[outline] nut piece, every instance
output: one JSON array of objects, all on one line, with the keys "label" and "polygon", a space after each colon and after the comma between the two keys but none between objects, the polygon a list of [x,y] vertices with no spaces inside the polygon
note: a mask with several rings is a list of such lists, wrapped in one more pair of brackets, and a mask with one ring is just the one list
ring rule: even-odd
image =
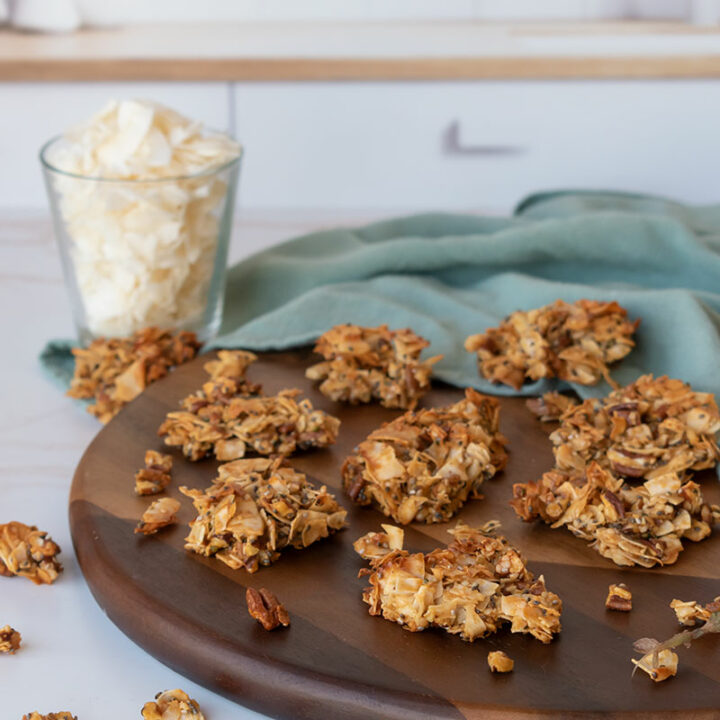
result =
[{"label": "nut piece", "polygon": [[165,497],[154,501],[145,511],[134,532],[146,535],[154,534],[161,529],[177,522],[176,514],[180,507],[180,502],[176,499]]},{"label": "nut piece", "polygon": [[[521,555],[501,536],[493,534],[500,524],[491,522],[478,529],[459,523],[450,533],[454,540],[445,548],[439,548],[427,554],[409,552],[396,547],[397,536],[387,533],[370,533],[358,539],[354,545],[356,552],[370,561],[370,567],[360,571],[360,576],[369,575],[369,586],[363,591],[363,600],[370,606],[369,613],[400,624],[412,632],[438,627],[469,642],[494,633],[506,622],[511,623],[511,631],[530,634],[546,644],[561,630],[560,619],[563,604],[558,596],[546,590],[543,576],[536,578],[527,568]],[[384,555],[378,551],[383,547],[388,549]]]},{"label": "nut piece", "polygon": [[504,447],[507,440],[498,432],[500,406],[498,401],[468,388],[464,399],[450,406],[408,412],[372,432],[345,461],[342,468],[344,488],[352,500],[361,505],[372,505],[397,522],[405,525],[413,521],[429,523],[446,521],[454,515],[469,498],[479,498],[482,483],[504,467],[507,457]]},{"label": "nut piece", "polygon": [[145,703],[141,712],[144,720],[205,720],[197,702],[180,689],[162,691],[157,694],[154,701]]},{"label": "nut piece", "polygon": [[488,653],[487,659],[490,670],[493,672],[503,673],[510,672],[514,669],[514,662],[504,651],[492,651]]},{"label": "nut piece", "polygon": [[302,549],[344,527],[346,512],[324,486],[317,490],[308,482],[305,475],[284,464],[283,459],[256,458],[239,460],[219,466],[217,479],[205,491],[181,487],[180,491],[192,499],[198,515],[190,524],[191,532],[186,538],[185,548],[204,556],[215,556],[233,569],[244,568],[253,574],[261,566],[268,566],[278,558],[281,550],[287,547]]},{"label": "nut piece", "polygon": [[661,682],[675,675],[677,671],[678,658],[677,654],[669,650],[665,649],[659,651],[656,656],[652,653],[650,653],[639,660],[632,659],[633,664],[638,668],[649,675],[656,682]]},{"label": "nut piece", "polygon": [[332,400],[353,403],[368,403],[376,398],[384,407],[412,409],[430,386],[431,367],[443,357],[437,356],[421,362],[419,358],[423,349],[429,346],[429,342],[407,329],[392,331],[385,325],[373,328],[347,324],[336,326],[322,335],[316,343],[315,352],[323,356],[326,360],[307,369],[306,378],[322,381],[319,387],[320,391]]},{"label": "nut piece", "polygon": [[315,410],[308,399],[296,400],[301,391],[287,388],[274,396],[259,396],[260,387],[245,380],[244,375],[246,369],[257,357],[251,353],[240,351],[219,351],[217,360],[206,363],[205,368],[212,377],[201,390],[182,401],[183,410],[169,413],[158,431],[168,446],[181,447],[186,457],[194,462],[213,452],[218,460],[225,461],[242,458],[249,454],[265,456],[276,455],[287,455],[314,447],[324,447],[336,442],[340,421],[320,410]]},{"label": "nut piece", "polygon": [[632,593],[624,583],[610,584],[605,604],[606,609],[625,612],[630,612],[632,609]]},{"label": "nut piece", "polygon": [[62,570],[62,565],[56,560],[61,548],[48,537],[46,532],[40,531],[34,526],[28,526],[18,522],[11,522],[6,524],[0,524],[0,575],[10,576],[17,575],[26,577],[36,584],[50,584],[55,581]]},{"label": "nut piece", "polygon": [[514,312],[497,327],[488,329],[485,333],[469,336],[465,342],[466,351],[477,353],[480,374],[495,383],[504,383],[519,391],[526,379],[535,380],[554,377],[584,385],[593,385],[603,377],[612,385],[607,366],[627,356],[634,346],[633,335],[639,323],[627,320],[627,311],[615,302],[608,303],[582,299],[570,305],[558,299],[555,303],[534,310]]},{"label": "nut piece", "polygon": [[253,588],[247,588],[246,593],[246,600],[249,614],[261,624],[266,631],[271,631],[281,625],[285,627],[290,626],[290,618],[284,606],[280,604],[276,596],[270,590],[263,588],[257,590]]},{"label": "nut piece", "polygon": [[13,654],[20,648],[21,642],[21,634],[15,630],[11,626],[7,625],[0,629],[0,653],[6,653]]},{"label": "nut piece", "polygon": [[201,345],[193,332],[180,332],[175,334],[152,327],[147,327],[126,338],[97,339],[86,348],[74,348],[75,363],[74,376],[67,394],[75,398],[96,400],[86,409],[103,423],[107,423],[123,406],[142,392],[147,385],[165,376],[171,368],[193,359]]},{"label": "nut piece", "polygon": [[704,606],[695,601],[683,601],[676,599],[671,600],[670,606],[674,611],[678,620],[682,625],[691,626],[702,624],[707,621],[712,613],[720,610],[720,595],[712,601]]},{"label": "nut piece", "polygon": [[36,711],[23,715],[22,720],[78,720],[77,716],[74,715],[68,711],[63,711],[55,713],[43,714]]},{"label": "nut piece", "polygon": [[148,495],[157,494],[165,490],[171,480],[172,456],[151,450],[147,450],[145,456],[145,468],[138,471],[135,475],[135,493],[138,495]]}]

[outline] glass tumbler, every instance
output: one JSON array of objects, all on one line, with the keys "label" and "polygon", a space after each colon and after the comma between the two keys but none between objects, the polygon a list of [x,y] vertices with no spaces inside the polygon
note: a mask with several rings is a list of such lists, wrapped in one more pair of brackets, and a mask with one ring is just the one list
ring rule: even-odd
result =
[{"label": "glass tumbler", "polygon": [[140,180],[130,180],[83,176],[66,172],[52,165],[53,150],[65,139],[54,138],[43,146],[40,156],[65,278],[80,342],[86,344],[96,337],[123,337],[148,326],[195,331],[202,343],[216,335],[222,320],[225,272],[242,153],[217,168],[185,176]]}]

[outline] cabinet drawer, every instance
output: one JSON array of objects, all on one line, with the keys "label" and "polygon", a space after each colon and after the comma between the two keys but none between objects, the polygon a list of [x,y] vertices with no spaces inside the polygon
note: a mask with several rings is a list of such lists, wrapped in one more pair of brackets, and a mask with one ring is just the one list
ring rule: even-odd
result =
[{"label": "cabinet drawer", "polygon": [[714,81],[512,82],[483,82],[451,83],[309,83],[237,84],[235,94],[237,135],[247,148],[242,191],[243,205],[263,207],[372,207],[420,209],[479,209],[508,210],[524,195],[535,190],[562,187],[608,188],[669,195],[695,203],[718,201],[720,150],[713,127],[720,105],[720,85]]}]

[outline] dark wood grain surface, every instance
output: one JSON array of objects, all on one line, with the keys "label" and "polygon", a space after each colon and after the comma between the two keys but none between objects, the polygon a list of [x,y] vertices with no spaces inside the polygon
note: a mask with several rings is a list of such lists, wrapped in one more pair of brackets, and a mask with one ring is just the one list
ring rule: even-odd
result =
[{"label": "dark wood grain surface", "polygon": [[[174,669],[244,705],[280,718],[382,719],[407,718],[514,718],[542,717],[720,718],[720,650],[712,637],[680,651],[679,676],[657,685],[641,674],[631,677],[632,640],[646,636],[666,637],[676,631],[676,620],[667,603],[675,597],[708,601],[720,593],[720,543],[717,532],[705,542],[689,545],[673,567],[649,570],[616,568],[566,531],[520,522],[508,506],[512,483],[536,478],[552,464],[548,430],[531,417],[521,399],[502,399],[502,430],[509,439],[510,460],[505,471],[484,485],[485,499],[470,502],[458,516],[471,525],[499,518],[506,536],[522,550],[535,574],[545,574],[548,588],[560,594],[564,604],[561,636],[550,645],[506,631],[471,644],[438,631],[412,633],[368,613],[360,595],[366,581],[356,577],[364,562],[352,551],[352,541],[386,520],[376,511],[353,506],[342,491],[339,469],[345,456],[369,431],[398,413],[375,406],[346,407],[325,399],[304,378],[308,352],[265,354],[248,374],[269,392],[299,386],[316,404],[342,419],[339,441],[333,448],[299,455],[290,461],[316,481],[330,486],[348,509],[349,528],[303,551],[286,551],[276,564],[253,575],[185,551],[182,542],[194,513],[191,502],[177,491],[180,485],[205,488],[215,476],[216,461],[187,462],[176,450],[170,495],[181,500],[180,524],[147,538],[133,534],[133,528],[150,499],[133,495],[133,476],[148,448],[164,449],[156,431],[166,412],[177,407],[179,399],[199,387],[205,377],[200,357],[149,388],[98,434],[77,467],[70,500],[71,527],[77,556],[93,594],[110,619],[144,649]],[[290,629],[266,633],[247,613],[244,597],[247,586],[273,589],[288,609],[293,621]],[[408,527],[405,547],[426,551],[446,542],[449,524]],[[609,583],[619,581],[627,583],[634,594],[634,609],[630,614],[607,612],[603,606]],[[507,675],[490,674],[486,662],[487,651],[502,648],[515,660],[515,671]],[[455,401],[462,391],[438,387],[424,399],[425,406]],[[717,479],[710,471],[700,476],[708,500],[720,502]]]}]

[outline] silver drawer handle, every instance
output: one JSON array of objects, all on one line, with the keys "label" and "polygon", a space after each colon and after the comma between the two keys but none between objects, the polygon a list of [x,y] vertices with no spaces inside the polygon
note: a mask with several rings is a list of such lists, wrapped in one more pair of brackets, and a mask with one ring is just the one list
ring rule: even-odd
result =
[{"label": "silver drawer handle", "polygon": [[526,148],[520,146],[499,144],[495,145],[466,145],[461,142],[460,137],[460,125],[459,121],[453,121],[448,127],[443,134],[442,141],[442,147],[445,154],[454,155],[490,156],[507,155],[518,155],[526,152]]}]

